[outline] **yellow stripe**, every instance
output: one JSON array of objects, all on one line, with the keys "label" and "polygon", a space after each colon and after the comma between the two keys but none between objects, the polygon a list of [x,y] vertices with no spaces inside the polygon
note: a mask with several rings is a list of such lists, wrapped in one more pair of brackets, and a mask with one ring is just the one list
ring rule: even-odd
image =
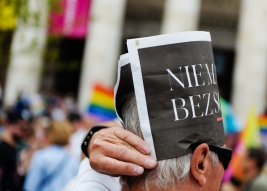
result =
[{"label": "yellow stripe", "polygon": [[101,92],[95,91],[93,94],[91,102],[92,104],[97,105],[110,109],[114,109],[114,104],[113,97],[110,96],[106,94]]}]

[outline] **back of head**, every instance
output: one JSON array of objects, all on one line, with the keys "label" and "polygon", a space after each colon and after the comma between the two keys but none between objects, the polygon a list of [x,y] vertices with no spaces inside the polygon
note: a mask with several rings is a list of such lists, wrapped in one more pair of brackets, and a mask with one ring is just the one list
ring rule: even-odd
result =
[{"label": "back of head", "polygon": [[[137,185],[144,190],[151,190],[151,187],[155,188],[158,190],[164,190],[167,188],[177,188],[177,186],[181,186],[188,176],[190,172],[190,160],[192,156],[192,153],[187,154],[187,155],[176,158],[162,160],[158,161],[158,165],[156,169],[152,170],[145,170],[141,176],[134,177],[126,176],[121,176],[120,180],[122,185],[125,190],[131,190],[133,186]],[[141,131],[136,102],[135,96],[133,94],[125,104],[122,111],[123,118],[124,124],[124,128],[128,130],[142,138],[144,138]],[[210,151],[211,160],[212,158],[213,165],[217,165],[218,161],[218,158],[216,154]]]},{"label": "back of head", "polygon": [[68,122],[60,121],[53,121],[48,127],[46,130],[46,134],[50,145],[51,144],[52,144],[64,146],[68,144],[70,135],[71,135],[72,131],[70,124]]},{"label": "back of head", "polygon": [[68,119],[71,123],[76,122],[81,120],[81,117],[79,113],[75,112],[72,112],[68,115]]},{"label": "back of head", "polygon": [[259,171],[261,171],[264,165],[266,160],[266,156],[265,152],[262,149],[252,148],[248,150],[247,155],[248,158],[254,160]]},{"label": "back of head", "polygon": [[10,124],[15,124],[19,122],[20,120],[24,120],[23,119],[22,115],[18,112],[12,111],[8,111],[7,114],[7,123]]},{"label": "back of head", "polygon": [[[17,143],[26,136],[27,136],[28,132],[29,132],[28,125],[21,114],[21,113],[11,110],[10,110],[6,112],[6,135],[3,135],[6,137],[6,141],[13,145],[13,144]],[[8,137],[10,138],[7,138]]]}]

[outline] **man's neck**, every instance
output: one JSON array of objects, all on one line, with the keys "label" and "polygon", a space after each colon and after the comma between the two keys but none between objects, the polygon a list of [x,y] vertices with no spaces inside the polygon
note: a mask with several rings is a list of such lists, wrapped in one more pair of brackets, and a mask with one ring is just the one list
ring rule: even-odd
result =
[{"label": "man's neck", "polygon": [[[176,190],[174,191],[178,190],[185,191],[190,191],[188,190],[187,190],[181,187],[177,187],[173,186],[175,187],[171,187],[164,190],[165,191],[172,191]],[[124,189],[121,190],[124,191],[143,191],[145,190],[141,188],[143,187],[135,186],[133,186],[130,190]],[[161,189],[159,189],[155,187],[149,187],[149,189],[147,190],[152,191],[164,191]]]},{"label": "man's neck", "polygon": [[[166,189],[164,191],[172,191],[176,190],[183,191],[198,191],[203,190],[199,188],[195,182],[188,179],[186,180],[184,180],[186,181],[181,184],[183,185],[175,185],[171,187],[169,187]],[[129,189],[122,188],[122,191],[144,191],[140,185],[134,185],[131,189],[127,190]],[[156,188],[158,187],[153,186],[148,188],[149,191],[162,191],[164,190],[160,189]]]},{"label": "man's neck", "polygon": [[[129,191],[144,191],[144,189],[140,188],[136,187],[138,188],[134,187]],[[163,191],[174,191],[175,189],[175,191],[179,189],[176,188],[169,188]],[[149,190],[154,191],[162,191],[164,190],[160,190],[154,187],[150,188],[149,189]]]}]

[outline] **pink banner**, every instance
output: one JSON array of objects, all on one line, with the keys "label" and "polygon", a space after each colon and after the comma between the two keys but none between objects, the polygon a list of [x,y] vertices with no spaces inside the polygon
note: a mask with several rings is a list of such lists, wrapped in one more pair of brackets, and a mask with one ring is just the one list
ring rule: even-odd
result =
[{"label": "pink banner", "polygon": [[62,0],[60,8],[62,10],[56,11],[52,11],[51,15],[50,16],[51,21],[49,29],[49,33],[53,35],[65,36],[75,38],[85,38],[88,28],[87,26],[89,22],[89,14],[91,2],[91,0]]}]

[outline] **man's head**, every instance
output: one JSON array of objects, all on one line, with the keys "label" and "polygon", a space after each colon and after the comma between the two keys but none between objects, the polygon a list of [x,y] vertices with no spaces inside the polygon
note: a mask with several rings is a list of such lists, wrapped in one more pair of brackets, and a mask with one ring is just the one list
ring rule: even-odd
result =
[{"label": "man's head", "polygon": [[[224,170],[221,161],[219,161],[218,156],[214,152],[210,151],[208,144],[203,143],[196,147],[193,152],[181,157],[163,160],[158,162],[158,166],[155,170],[145,171],[142,176],[136,177],[122,176],[121,181],[124,190],[140,190],[144,189],[149,190],[172,190],[180,188],[184,190],[199,190],[208,191],[212,190],[214,191],[219,190],[220,185]],[[130,131],[143,138],[142,132],[141,132],[138,114],[135,97],[133,95],[125,105],[122,112],[123,117],[124,121],[124,128]]]},{"label": "man's head", "polygon": [[74,130],[75,131],[79,130],[79,129],[83,128],[83,122],[80,114],[76,112],[72,112],[68,115],[68,119],[70,123],[71,123]]},{"label": "man's head", "polygon": [[52,145],[52,144],[55,145],[65,146],[67,145],[69,141],[69,137],[71,136],[72,131],[71,126],[68,122],[62,121],[52,121],[50,125],[46,128],[45,135],[46,133],[48,143]]},{"label": "man's head", "polygon": [[20,113],[12,111],[8,111],[7,114],[7,131],[9,135],[10,135],[13,140],[13,141],[17,142],[22,139],[25,135],[28,127],[27,126],[26,121],[25,121]]},{"label": "man's head", "polygon": [[261,149],[257,149],[253,148],[255,149],[249,149],[246,154],[244,158],[243,165],[244,171],[246,175],[247,181],[251,181],[252,180],[261,172],[266,160],[266,156],[264,151]]}]

